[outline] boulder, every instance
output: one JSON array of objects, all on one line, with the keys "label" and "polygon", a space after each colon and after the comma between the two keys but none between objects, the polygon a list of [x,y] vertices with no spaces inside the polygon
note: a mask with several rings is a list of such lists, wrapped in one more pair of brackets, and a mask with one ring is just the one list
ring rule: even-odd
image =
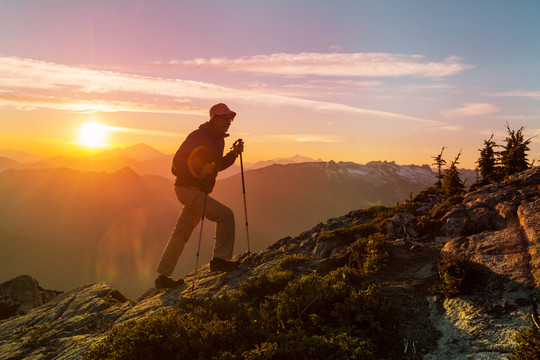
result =
[{"label": "boulder", "polygon": [[502,276],[510,280],[527,285],[531,285],[531,278],[529,270],[527,246],[520,231],[515,229],[506,229],[499,231],[487,231],[467,237],[456,238],[446,243],[442,251],[446,253],[466,255],[473,262],[483,265],[495,274]]},{"label": "boulder", "polygon": [[523,228],[523,233],[528,246],[528,253],[530,257],[530,264],[532,275],[535,281],[536,287],[540,287],[540,199],[536,199],[535,201],[522,204],[518,207],[517,213],[521,227]]},{"label": "boulder", "polygon": [[0,319],[5,319],[17,315],[26,314],[32,309],[45,303],[58,296],[61,292],[53,290],[46,290],[41,288],[36,280],[27,275],[23,275],[0,284]]}]

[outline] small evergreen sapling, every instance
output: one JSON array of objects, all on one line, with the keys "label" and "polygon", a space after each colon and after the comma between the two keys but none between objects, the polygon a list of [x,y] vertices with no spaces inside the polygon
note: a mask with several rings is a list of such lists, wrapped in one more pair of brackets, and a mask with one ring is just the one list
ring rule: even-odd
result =
[{"label": "small evergreen sapling", "polygon": [[508,137],[504,138],[506,143],[503,147],[504,148],[500,153],[500,162],[503,168],[503,174],[505,178],[507,178],[512,175],[523,171],[529,168],[527,157],[527,152],[530,150],[528,146],[533,138],[525,139],[523,133],[523,127],[516,131],[511,129],[507,122],[506,126],[508,133]]},{"label": "small evergreen sapling", "polygon": [[439,190],[441,190],[444,177],[442,167],[447,164],[446,163],[446,162],[442,157],[445,147],[443,147],[440,152],[437,156],[431,157],[436,161],[431,165],[436,165],[438,170],[437,175],[437,182],[435,183],[435,187]]},{"label": "small evergreen sapling", "polygon": [[484,184],[488,184],[498,180],[500,170],[497,165],[497,153],[494,148],[498,146],[493,140],[494,133],[488,140],[484,140],[484,148],[480,149],[480,156],[477,162],[481,177],[479,183]]},{"label": "small evergreen sapling", "polygon": [[456,157],[452,162],[448,170],[446,170],[442,185],[442,190],[444,198],[449,198],[456,195],[461,195],[465,193],[465,186],[463,182],[460,177],[460,174],[457,168],[458,161],[461,154],[461,149]]}]

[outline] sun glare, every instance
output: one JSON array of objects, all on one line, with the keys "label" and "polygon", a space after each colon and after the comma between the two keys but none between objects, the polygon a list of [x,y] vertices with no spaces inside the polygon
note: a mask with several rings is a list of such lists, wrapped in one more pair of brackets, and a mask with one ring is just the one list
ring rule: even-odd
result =
[{"label": "sun glare", "polygon": [[107,126],[100,124],[96,122],[88,122],[81,125],[78,131],[78,144],[91,149],[95,149],[102,148],[107,146],[107,138],[109,130]]}]

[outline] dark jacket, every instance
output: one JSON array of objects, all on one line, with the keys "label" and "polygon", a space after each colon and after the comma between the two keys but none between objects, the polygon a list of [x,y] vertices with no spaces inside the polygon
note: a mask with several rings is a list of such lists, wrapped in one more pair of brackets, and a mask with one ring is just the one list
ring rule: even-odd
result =
[{"label": "dark jacket", "polygon": [[199,128],[188,135],[177,151],[173,159],[172,168],[172,172],[176,177],[174,186],[194,186],[207,193],[211,192],[215,184],[217,172],[209,177],[203,178],[201,174],[204,166],[208,163],[215,163],[217,171],[221,171],[227,168],[233,164],[237,156],[232,150],[223,157],[224,146],[225,144],[224,139],[229,134],[223,134],[213,128],[209,121],[199,126]]}]

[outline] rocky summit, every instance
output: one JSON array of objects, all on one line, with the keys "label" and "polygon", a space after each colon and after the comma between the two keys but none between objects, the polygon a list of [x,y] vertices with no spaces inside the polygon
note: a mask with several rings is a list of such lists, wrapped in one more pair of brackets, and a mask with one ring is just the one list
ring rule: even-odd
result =
[{"label": "rocky summit", "polygon": [[[540,167],[535,167],[499,183],[485,186],[463,196],[445,199],[428,190],[385,212],[383,208],[355,210],[341,217],[330,219],[294,237],[283,238],[259,253],[236,255],[241,267],[229,273],[211,273],[207,264],[186,277],[185,285],[166,291],[150,289],[136,301],[127,298],[118,291],[103,283],[85,285],[68,292],[43,295],[44,290],[36,287],[0,285],[2,304],[10,304],[8,318],[0,321],[0,359],[79,359],[115,328],[130,321],[142,321],[158,314],[161,310],[174,307],[185,298],[215,298],[234,291],[247,281],[270,271],[287,255],[301,256],[306,260],[294,269],[297,275],[329,272],[340,267],[361,267],[358,256],[345,237],[353,235],[353,240],[362,236],[360,228],[374,220],[375,214],[384,215],[378,224],[383,226],[385,238],[389,245],[389,256],[385,267],[369,275],[369,279],[379,288],[392,315],[390,324],[381,324],[381,330],[393,333],[380,335],[393,339],[392,354],[378,353],[380,359],[506,359],[516,347],[514,335],[524,329],[538,326],[537,306],[540,296]],[[461,259],[468,267],[461,288],[451,294],[441,291],[441,282],[445,277],[445,259]],[[32,278],[24,277],[26,282],[37,284]]]}]

